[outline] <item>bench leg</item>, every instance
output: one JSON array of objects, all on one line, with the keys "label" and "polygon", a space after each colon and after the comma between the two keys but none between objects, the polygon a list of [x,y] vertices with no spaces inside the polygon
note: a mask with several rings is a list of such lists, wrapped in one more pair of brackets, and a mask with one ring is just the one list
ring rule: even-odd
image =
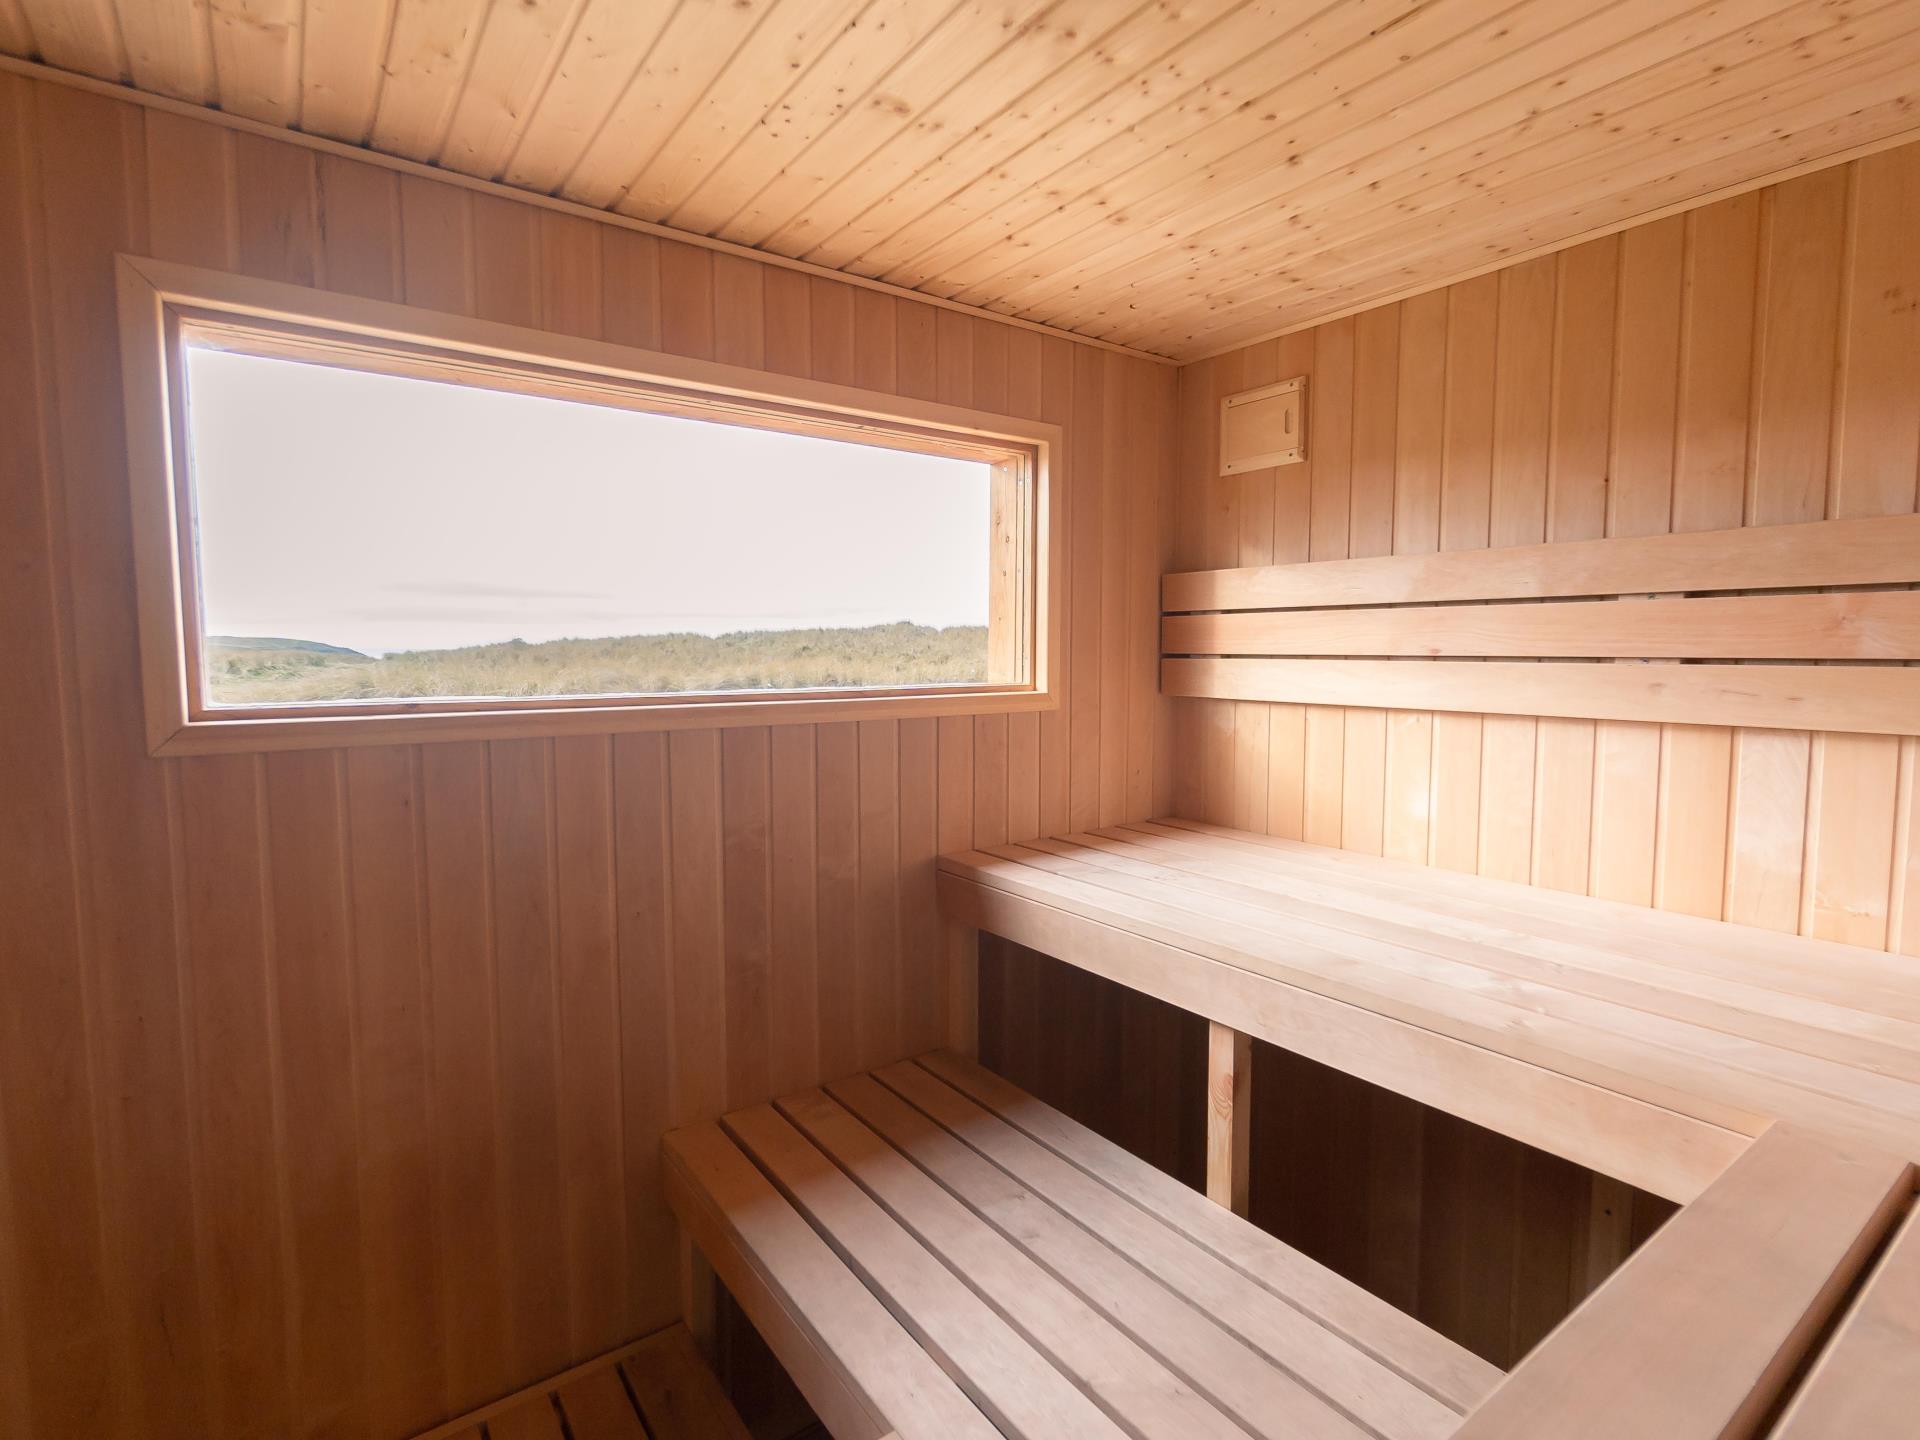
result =
[{"label": "bench leg", "polygon": [[1592,1177],[1589,1191],[1587,1225],[1576,1267],[1574,1300],[1576,1304],[1608,1278],[1627,1258],[1631,1250],[1632,1186],[1597,1171]]},{"label": "bench leg", "polygon": [[1208,1073],[1207,1077],[1206,1190],[1208,1198],[1242,1216],[1247,1215],[1252,1063],[1250,1036],[1216,1022],[1209,1022]]},{"label": "bench leg", "polygon": [[947,1048],[969,1059],[978,1057],[979,931],[951,919],[943,923],[943,942],[945,951],[947,979]]},{"label": "bench leg", "polygon": [[710,1264],[694,1242],[683,1230],[681,1236],[681,1303],[682,1317],[702,1358],[710,1368],[715,1368],[717,1357],[717,1339],[718,1279]]}]

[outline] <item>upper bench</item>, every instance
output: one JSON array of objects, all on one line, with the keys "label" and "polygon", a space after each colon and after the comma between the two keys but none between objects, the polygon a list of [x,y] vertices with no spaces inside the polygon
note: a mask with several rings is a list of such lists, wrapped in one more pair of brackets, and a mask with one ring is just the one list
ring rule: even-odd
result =
[{"label": "upper bench", "polygon": [[1692,1200],[1771,1124],[1781,1120],[1906,1158],[1920,1157],[1920,962],[1867,950],[1622,905],[1185,821],[1160,821],[942,857],[940,899],[948,919],[995,933],[1353,1075],[1681,1202]]}]

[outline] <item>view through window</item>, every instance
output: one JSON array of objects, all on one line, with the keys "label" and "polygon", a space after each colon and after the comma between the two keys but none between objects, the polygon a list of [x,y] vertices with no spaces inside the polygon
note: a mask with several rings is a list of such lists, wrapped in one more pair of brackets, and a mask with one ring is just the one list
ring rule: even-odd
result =
[{"label": "view through window", "polygon": [[188,343],[184,349],[204,703],[223,707],[468,698],[565,697],[980,685],[988,682],[994,467],[990,461]]}]

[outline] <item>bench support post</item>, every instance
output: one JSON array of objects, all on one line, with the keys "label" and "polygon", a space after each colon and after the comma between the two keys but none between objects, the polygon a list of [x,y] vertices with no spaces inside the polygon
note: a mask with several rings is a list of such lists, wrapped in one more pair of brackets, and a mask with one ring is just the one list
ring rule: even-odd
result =
[{"label": "bench support post", "polygon": [[969,1059],[978,1057],[979,931],[959,921],[948,919],[942,925],[947,979],[947,1020],[946,1047]]},{"label": "bench support post", "polygon": [[1210,1020],[1207,1081],[1206,1190],[1208,1198],[1242,1216],[1247,1215],[1252,1067],[1251,1036]]},{"label": "bench support post", "polygon": [[1631,1233],[1632,1187],[1610,1176],[1595,1171],[1590,1183],[1586,1232],[1577,1257],[1574,1298],[1576,1303],[1595,1290],[1627,1259],[1631,1251]]},{"label": "bench support post", "polygon": [[709,1367],[714,1367],[717,1357],[718,1278],[710,1263],[694,1241],[683,1228],[680,1241],[681,1312],[683,1320],[692,1337],[695,1347]]}]

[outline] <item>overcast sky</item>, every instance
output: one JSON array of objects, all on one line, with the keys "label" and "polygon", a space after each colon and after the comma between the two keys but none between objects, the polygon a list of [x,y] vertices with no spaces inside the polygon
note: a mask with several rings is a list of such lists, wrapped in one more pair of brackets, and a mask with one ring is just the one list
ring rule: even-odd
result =
[{"label": "overcast sky", "polygon": [[322,641],[372,653],[521,639],[868,624],[905,620],[939,626],[987,622],[990,471],[981,463],[324,366],[190,349],[188,384],[206,632]]}]

